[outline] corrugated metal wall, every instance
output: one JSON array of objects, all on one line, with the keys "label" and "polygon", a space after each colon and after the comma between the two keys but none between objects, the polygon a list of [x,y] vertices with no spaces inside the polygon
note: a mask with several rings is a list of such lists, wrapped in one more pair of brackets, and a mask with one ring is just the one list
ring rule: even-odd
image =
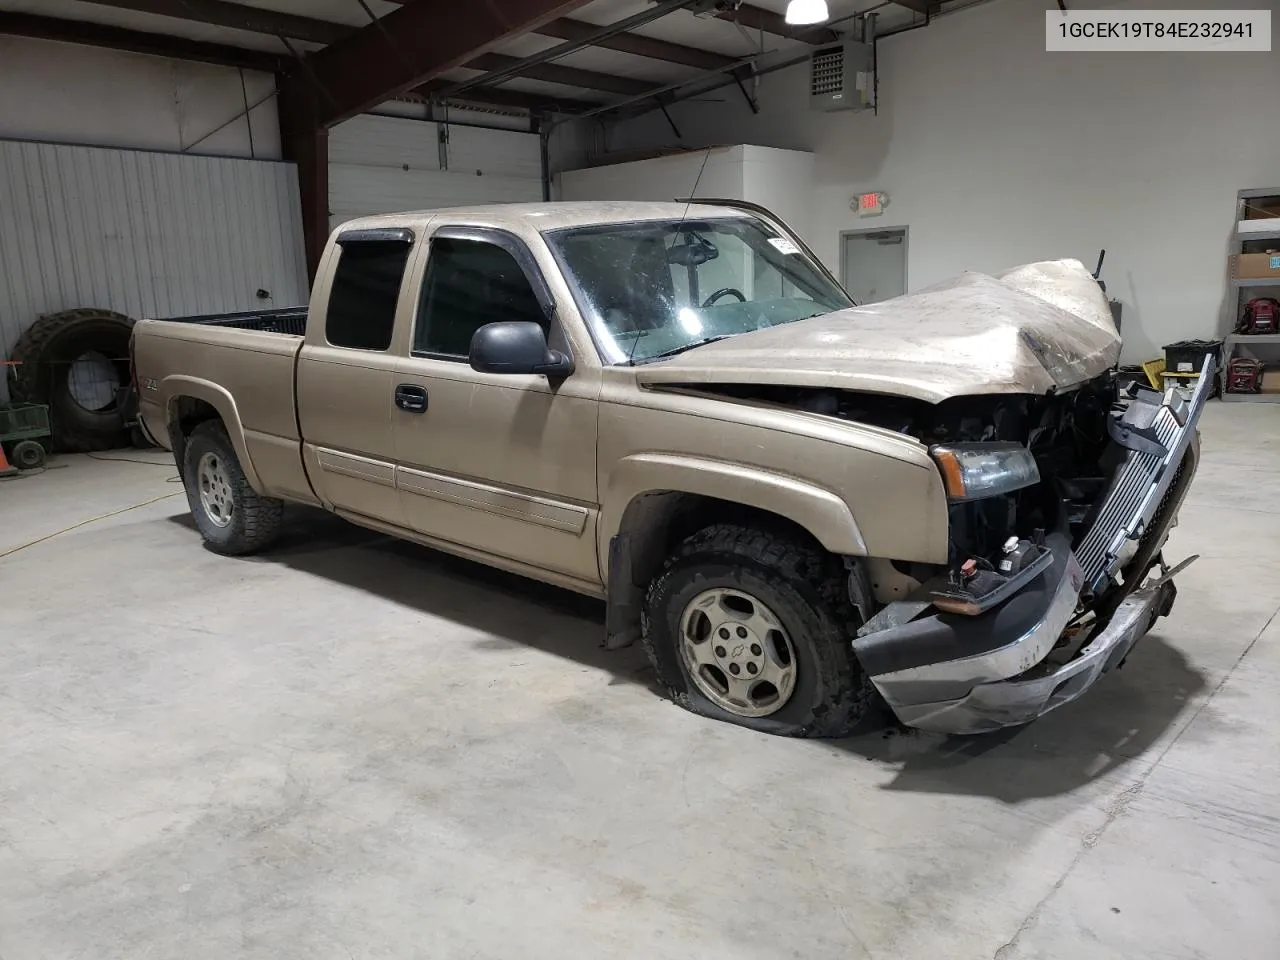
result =
[{"label": "corrugated metal wall", "polygon": [[500,202],[538,201],[542,199],[540,142],[538,136],[520,131],[492,130],[453,124],[447,125],[448,137],[442,148],[440,133],[443,123],[363,114],[336,126],[329,133],[330,228],[355,217],[378,213]]},{"label": "corrugated metal wall", "polygon": [[[41,314],[87,305],[107,308],[136,317],[160,317],[302,304],[308,296],[295,168],[282,163],[8,141],[0,141],[0,354],[6,358],[22,331]],[[268,300],[256,296],[259,289],[269,292]]]}]

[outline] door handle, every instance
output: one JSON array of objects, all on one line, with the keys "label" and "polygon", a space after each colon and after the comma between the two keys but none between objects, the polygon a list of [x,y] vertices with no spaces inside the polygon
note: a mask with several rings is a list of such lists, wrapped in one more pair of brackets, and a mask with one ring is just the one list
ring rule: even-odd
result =
[{"label": "door handle", "polygon": [[428,399],[426,390],[415,385],[401,384],[396,387],[394,395],[395,404],[399,408],[408,412],[419,413],[425,412],[428,407]]}]

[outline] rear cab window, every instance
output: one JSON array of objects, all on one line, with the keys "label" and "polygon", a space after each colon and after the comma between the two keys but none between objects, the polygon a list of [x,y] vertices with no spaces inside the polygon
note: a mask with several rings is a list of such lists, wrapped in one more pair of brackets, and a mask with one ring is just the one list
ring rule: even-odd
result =
[{"label": "rear cab window", "polygon": [[325,318],[325,338],[331,346],[373,351],[386,351],[392,343],[398,298],[411,251],[413,235],[409,230],[356,230],[341,234],[337,241],[341,249],[331,286]]}]

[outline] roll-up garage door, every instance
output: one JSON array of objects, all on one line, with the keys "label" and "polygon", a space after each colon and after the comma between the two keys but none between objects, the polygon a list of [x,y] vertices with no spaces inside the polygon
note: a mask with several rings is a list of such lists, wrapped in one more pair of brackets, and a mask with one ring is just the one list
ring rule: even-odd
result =
[{"label": "roll-up garage door", "polygon": [[[99,308],[138,318],[230,312],[305,304],[308,288],[303,248],[296,168],[276,162],[0,140],[0,360],[7,359],[22,333],[42,315],[78,308]],[[0,404],[7,399],[5,369],[0,367]]]},{"label": "roll-up garage door", "polygon": [[329,136],[329,204],[331,228],[355,217],[379,213],[492,203],[534,201],[542,199],[540,139],[534,134],[407,119],[365,115],[354,118],[331,129]]}]

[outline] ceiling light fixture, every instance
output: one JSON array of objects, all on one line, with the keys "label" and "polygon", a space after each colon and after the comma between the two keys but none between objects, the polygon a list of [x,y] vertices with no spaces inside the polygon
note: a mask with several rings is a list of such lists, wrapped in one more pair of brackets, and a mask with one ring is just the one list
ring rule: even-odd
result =
[{"label": "ceiling light fixture", "polygon": [[787,24],[796,25],[808,25],[826,22],[830,16],[826,0],[790,0],[785,13],[785,20]]}]

